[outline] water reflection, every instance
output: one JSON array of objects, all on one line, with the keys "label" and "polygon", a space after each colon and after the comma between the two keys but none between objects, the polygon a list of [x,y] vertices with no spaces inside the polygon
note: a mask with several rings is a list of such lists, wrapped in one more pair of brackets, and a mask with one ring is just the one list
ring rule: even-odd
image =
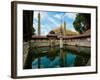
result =
[{"label": "water reflection", "polygon": [[45,49],[47,48],[42,49],[44,48],[38,49],[36,49],[41,51],[35,51],[34,50],[33,54],[36,54],[35,52],[37,52],[37,54],[38,55],[34,55],[34,58],[32,62],[32,67],[33,69],[38,68],[51,68],[64,67],[68,67],[83,66],[89,66],[91,65],[87,65],[88,60],[90,60],[90,48],[88,48],[88,54],[86,53],[84,53],[85,48],[81,47],[82,51],[83,49],[83,54],[81,50],[79,53],[72,50],[72,51],[67,48],[63,49],[64,48],[60,49],[57,47],[54,48],[49,48]]},{"label": "water reflection", "polygon": [[66,61],[65,59],[66,63],[66,67],[69,67],[74,66],[75,61],[76,57],[76,55],[74,55],[69,52],[66,56]]}]

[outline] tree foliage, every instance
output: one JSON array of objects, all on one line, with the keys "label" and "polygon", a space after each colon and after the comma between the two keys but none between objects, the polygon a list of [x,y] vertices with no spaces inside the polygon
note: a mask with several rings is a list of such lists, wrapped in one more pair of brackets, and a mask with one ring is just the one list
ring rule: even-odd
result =
[{"label": "tree foliage", "polygon": [[75,30],[79,32],[81,34],[85,32],[86,30],[90,29],[91,25],[90,26],[91,22],[90,19],[91,21],[90,17],[91,18],[90,14],[80,13],[78,14],[77,15],[75,21],[73,23]]},{"label": "tree foliage", "polygon": [[35,30],[33,26],[32,29],[32,35],[35,35]]}]

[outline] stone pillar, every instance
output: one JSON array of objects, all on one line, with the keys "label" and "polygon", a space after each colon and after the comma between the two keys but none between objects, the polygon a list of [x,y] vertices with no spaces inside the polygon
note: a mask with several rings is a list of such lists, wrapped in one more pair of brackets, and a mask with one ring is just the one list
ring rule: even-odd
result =
[{"label": "stone pillar", "polygon": [[61,37],[60,39],[60,48],[64,47],[63,46],[63,42]]},{"label": "stone pillar", "polygon": [[60,35],[60,48],[63,48],[63,39]]}]

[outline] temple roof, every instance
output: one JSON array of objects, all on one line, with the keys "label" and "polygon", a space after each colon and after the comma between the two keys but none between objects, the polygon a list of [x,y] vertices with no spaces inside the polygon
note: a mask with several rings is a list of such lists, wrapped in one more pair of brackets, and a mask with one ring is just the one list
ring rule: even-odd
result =
[{"label": "temple roof", "polygon": [[82,38],[91,37],[91,30],[90,29],[88,30],[82,34],[69,36],[65,36],[56,34],[49,34],[46,36],[32,36],[33,39],[44,39],[55,38],[60,39],[58,38],[69,39],[78,39]]}]

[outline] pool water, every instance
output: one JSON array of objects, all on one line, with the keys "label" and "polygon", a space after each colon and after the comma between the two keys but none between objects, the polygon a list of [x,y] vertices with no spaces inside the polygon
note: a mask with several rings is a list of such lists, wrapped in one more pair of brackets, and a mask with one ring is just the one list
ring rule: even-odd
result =
[{"label": "pool water", "polygon": [[[34,54],[33,58],[34,58],[32,62],[32,69],[41,68],[53,68],[66,67],[70,67],[85,66],[90,66],[90,64],[87,64],[90,59],[90,48],[87,48],[81,47],[81,49],[79,48],[77,48],[84,51],[82,52],[82,51],[79,53],[76,52],[72,50],[73,51],[66,49],[68,48],[62,49],[61,49],[57,47],[55,48],[40,48],[42,49],[39,48],[35,50],[34,50],[33,54]],[[86,48],[88,52],[87,53],[89,54],[86,54],[83,52],[86,51]],[[39,50],[41,51],[40,55],[38,51]]]}]

